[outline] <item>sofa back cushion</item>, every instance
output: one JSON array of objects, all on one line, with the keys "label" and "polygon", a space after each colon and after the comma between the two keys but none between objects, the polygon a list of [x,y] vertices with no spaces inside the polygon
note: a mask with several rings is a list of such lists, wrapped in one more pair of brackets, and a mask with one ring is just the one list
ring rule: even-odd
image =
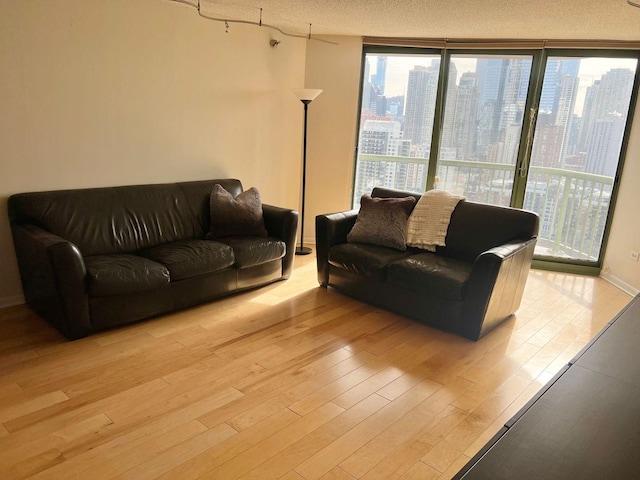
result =
[{"label": "sofa back cushion", "polygon": [[445,241],[446,247],[437,247],[437,252],[452,257],[472,262],[483,252],[513,240],[524,240],[536,237],[538,233],[539,218],[535,213],[518,209],[466,201],[461,201],[453,211]]},{"label": "sofa back cushion", "polygon": [[[532,212],[513,208],[484,204],[468,201],[460,201],[453,211],[445,240],[446,246],[437,248],[436,252],[451,257],[471,262],[475,261],[478,255],[485,251],[513,240],[523,240],[536,237],[538,233],[539,219],[538,215]],[[377,187],[373,189],[372,196],[381,197],[402,197],[411,195],[419,199],[421,195],[397,190]]]},{"label": "sofa back cushion", "polygon": [[84,256],[131,252],[168,242],[192,238],[202,238],[209,229],[209,197],[214,184],[219,183],[236,196],[243,189],[238,180],[224,179],[180,183],[98,188],[15,194],[9,200],[9,214],[11,223],[33,224],[76,244]]}]

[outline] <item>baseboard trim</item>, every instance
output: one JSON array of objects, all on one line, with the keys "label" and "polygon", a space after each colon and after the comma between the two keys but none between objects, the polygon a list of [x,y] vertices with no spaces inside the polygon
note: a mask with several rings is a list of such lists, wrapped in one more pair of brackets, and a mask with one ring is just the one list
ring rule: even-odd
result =
[{"label": "baseboard trim", "polygon": [[4,297],[0,297],[0,308],[4,308],[23,304],[25,303],[25,299],[23,295],[15,295],[17,296]]},{"label": "baseboard trim", "polygon": [[615,276],[610,274],[605,273],[601,273],[600,277],[609,283],[617,287],[626,293],[632,296],[637,296],[640,292],[639,290]]}]

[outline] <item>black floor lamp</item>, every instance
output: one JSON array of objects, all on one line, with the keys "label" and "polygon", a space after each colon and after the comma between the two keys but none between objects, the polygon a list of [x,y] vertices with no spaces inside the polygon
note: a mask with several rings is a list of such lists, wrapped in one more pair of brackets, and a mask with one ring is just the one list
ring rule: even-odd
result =
[{"label": "black floor lamp", "polygon": [[305,211],[305,198],[306,176],[307,135],[307,121],[308,105],[323,92],[321,89],[298,89],[293,91],[304,105],[304,125],[303,148],[303,162],[302,185],[301,223],[300,246],[296,248],[296,255],[306,255],[311,253],[311,249],[307,247],[304,247],[304,233]]}]

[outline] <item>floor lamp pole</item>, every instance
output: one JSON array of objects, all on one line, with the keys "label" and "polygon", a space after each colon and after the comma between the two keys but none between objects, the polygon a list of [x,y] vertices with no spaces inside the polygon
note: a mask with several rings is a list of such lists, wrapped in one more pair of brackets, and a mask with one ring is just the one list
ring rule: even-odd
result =
[{"label": "floor lamp pole", "polygon": [[301,216],[300,245],[296,248],[295,253],[297,255],[306,255],[311,253],[311,249],[304,246],[304,234],[305,212],[306,188],[307,139],[307,130],[308,106],[316,97],[322,93],[322,90],[318,89],[298,89],[293,91],[294,93],[304,105],[304,119],[303,142],[303,154],[302,177],[302,189]]},{"label": "floor lamp pole", "polygon": [[304,230],[305,216],[306,170],[307,144],[307,126],[308,106],[311,100],[301,100],[304,105],[304,123],[303,146],[303,161],[302,184],[301,222],[301,227],[300,246],[296,250],[296,255],[306,255],[311,253],[311,249],[307,247],[304,247]]}]

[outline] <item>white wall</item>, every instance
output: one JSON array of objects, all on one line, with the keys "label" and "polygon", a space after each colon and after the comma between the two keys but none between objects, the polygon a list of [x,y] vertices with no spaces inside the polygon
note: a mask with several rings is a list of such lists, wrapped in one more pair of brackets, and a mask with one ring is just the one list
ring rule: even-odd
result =
[{"label": "white wall", "polygon": [[638,185],[640,178],[640,110],[639,105],[636,109],[620,185],[613,221],[603,265],[605,266],[602,276],[634,295],[640,293],[640,261],[632,261],[631,256],[632,251],[640,252],[640,189]]},{"label": "white wall", "polygon": [[320,88],[324,91],[309,107],[308,144],[308,169],[305,234],[305,242],[315,243],[315,215],[351,209],[351,200],[353,180],[359,99],[362,39],[358,37],[335,37],[329,38],[339,45],[316,42],[309,42],[307,49],[306,76],[305,83],[308,88]]},{"label": "white wall", "polygon": [[306,40],[277,36],[282,42],[275,50],[268,44],[272,34],[269,29],[234,24],[227,35],[222,24],[200,18],[195,10],[182,4],[155,0],[23,0],[2,2],[0,6],[0,278],[0,306],[23,302],[6,210],[6,201],[9,194],[26,191],[178,181],[225,177],[240,178],[246,187],[257,186],[265,202],[298,209],[299,197],[302,108],[290,89],[303,87]]}]

